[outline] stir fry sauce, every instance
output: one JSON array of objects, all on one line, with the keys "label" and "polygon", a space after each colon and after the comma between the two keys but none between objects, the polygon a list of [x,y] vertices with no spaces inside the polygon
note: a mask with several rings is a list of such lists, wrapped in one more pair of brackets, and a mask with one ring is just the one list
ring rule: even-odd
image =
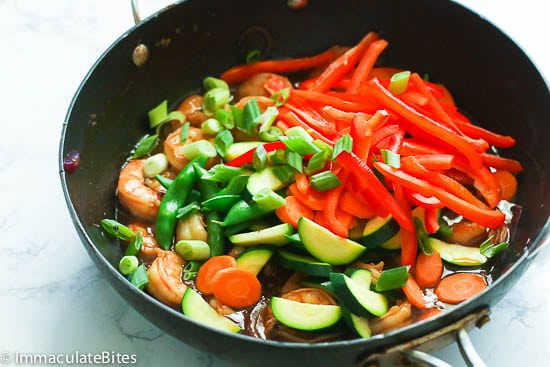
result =
[{"label": "stir fry sauce", "polygon": [[119,269],[135,285],[164,303],[209,326],[258,338],[308,343],[373,336],[433,317],[482,292],[492,281],[490,274],[492,259],[506,249],[521,208],[512,202],[517,186],[516,175],[522,170],[519,162],[492,154],[492,149],[513,147],[515,139],[481,128],[460,112],[446,86],[423,78],[416,71],[376,65],[379,56],[389,44],[372,31],[352,48],[335,47],[316,55],[296,59],[259,61],[230,68],[219,77],[205,77],[202,91],[185,97],[169,112],[167,100],[149,112],[151,133],[142,138],[120,171],[117,190],[119,208],[117,220],[106,219],[100,224],[107,234],[120,238],[124,255]]}]

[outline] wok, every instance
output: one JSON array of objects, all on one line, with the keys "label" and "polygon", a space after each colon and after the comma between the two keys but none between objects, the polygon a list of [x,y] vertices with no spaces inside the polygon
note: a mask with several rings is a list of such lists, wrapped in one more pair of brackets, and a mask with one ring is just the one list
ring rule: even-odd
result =
[{"label": "wok", "polygon": [[[499,301],[524,272],[546,239],[549,231],[550,185],[546,158],[550,156],[550,130],[545,126],[550,120],[550,100],[548,86],[526,55],[501,31],[474,13],[450,1],[416,0],[412,1],[368,0],[311,1],[306,10],[290,11],[285,1],[239,1],[189,0],[170,6],[137,25],[119,38],[99,59],[82,82],[70,105],[63,128],[59,152],[61,181],[72,220],[89,255],[120,295],[146,318],[183,342],[243,366],[261,364],[265,366],[293,365],[332,366],[365,365],[379,356],[392,351],[405,351],[441,334],[453,335],[458,330],[483,321],[487,309]],[[311,345],[258,340],[246,336],[224,333],[196,323],[132,286],[116,269],[122,253],[117,242],[102,235],[98,227],[101,218],[115,217],[117,173],[137,140],[147,132],[147,112],[164,98],[175,104],[196,90],[205,75],[218,75],[228,67],[241,63],[247,50],[260,47],[268,58],[294,57],[315,54],[335,44],[353,45],[369,30],[377,30],[391,44],[382,56],[382,64],[429,73],[431,79],[445,84],[468,114],[488,128],[516,138],[517,145],[505,154],[522,162],[525,170],[519,175],[518,201],[524,208],[509,249],[494,260],[488,270],[494,282],[484,292],[435,318],[366,340],[349,340]],[[73,148],[81,154],[80,166],[72,175],[63,171],[62,159]],[[132,54],[139,43],[148,46],[149,56],[140,68],[132,60]]]}]

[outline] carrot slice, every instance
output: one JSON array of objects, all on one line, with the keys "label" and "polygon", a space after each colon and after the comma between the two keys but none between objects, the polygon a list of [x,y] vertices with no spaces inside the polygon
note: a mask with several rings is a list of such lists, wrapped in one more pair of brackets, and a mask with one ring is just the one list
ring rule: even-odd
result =
[{"label": "carrot slice", "polygon": [[313,219],[314,215],[313,210],[309,208],[303,204],[294,196],[290,195],[290,196],[285,197],[285,204],[274,211],[281,221],[290,224],[296,229],[298,225],[298,221],[301,217],[305,217],[309,219]]},{"label": "carrot slice", "polygon": [[339,202],[342,195],[344,188],[343,184],[333,189],[326,191],[325,206],[323,212],[325,221],[327,225],[326,228],[338,235],[342,237],[348,237],[348,225],[341,222],[337,216],[337,210],[339,207]]},{"label": "carrot slice", "polygon": [[298,187],[297,183],[295,183],[289,186],[290,194],[293,196],[302,204],[313,210],[323,210],[325,203],[324,196],[322,193],[318,192],[313,189],[309,189],[309,194],[303,194]]},{"label": "carrot slice", "polygon": [[212,287],[213,293],[217,300],[223,304],[235,308],[243,308],[252,306],[260,300],[261,296],[261,284],[255,275],[251,272],[245,269],[237,267],[232,267],[223,269],[217,272],[212,279]]},{"label": "carrot slice", "polygon": [[298,71],[305,70],[325,65],[333,61],[336,57],[335,53],[331,48],[319,54],[309,57],[280,60],[274,60],[260,61],[255,63],[239,65],[231,68],[222,73],[220,77],[228,83],[231,84],[235,84],[243,82],[252,76],[262,72],[283,73],[295,72]]},{"label": "carrot slice", "polygon": [[418,255],[415,267],[415,277],[418,285],[423,288],[428,288],[435,287],[440,281],[443,270],[443,263],[441,258],[438,252],[434,251],[431,255],[427,255],[422,252]]},{"label": "carrot slice", "polygon": [[430,309],[426,309],[416,320],[417,322],[425,320],[435,316],[441,313],[443,311],[437,308],[428,308]]},{"label": "carrot slice", "polygon": [[196,287],[202,294],[207,295],[213,294],[212,283],[212,279],[215,274],[221,270],[226,268],[235,267],[236,265],[236,261],[233,257],[226,255],[221,255],[212,257],[205,262],[199,269],[195,282]]},{"label": "carrot slice", "polygon": [[363,219],[368,219],[374,217],[375,213],[371,208],[364,205],[353,195],[349,191],[345,191],[340,200],[340,208],[344,211],[358,218]]},{"label": "carrot slice", "polygon": [[517,189],[517,185],[518,185],[516,177],[508,171],[504,170],[503,170],[492,173],[498,183],[500,187],[501,193],[501,198],[504,200],[511,200],[515,196]]},{"label": "carrot slice", "polygon": [[455,273],[442,279],[436,288],[435,293],[441,301],[452,304],[458,304],[470,298],[485,289],[487,285],[484,279],[481,275],[472,273]]},{"label": "carrot slice", "polygon": [[409,276],[405,285],[402,289],[408,301],[416,308],[421,310],[425,308],[425,301],[423,297],[423,293],[421,289],[415,280],[413,275],[409,275]]}]

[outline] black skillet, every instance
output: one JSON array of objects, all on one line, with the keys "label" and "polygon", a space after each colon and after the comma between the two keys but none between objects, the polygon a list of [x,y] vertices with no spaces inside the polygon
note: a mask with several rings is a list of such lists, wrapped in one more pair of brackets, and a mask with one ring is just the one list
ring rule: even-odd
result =
[{"label": "black skillet", "polygon": [[[450,1],[343,0],[333,1],[311,0],[306,10],[290,11],[284,0],[258,2],[253,0],[229,1],[189,0],[167,8],[129,30],[102,55],[84,79],[69,108],[63,128],[59,155],[63,188],[71,216],[86,249],[98,267],[124,299],[149,320],[183,342],[243,366],[309,365],[318,367],[358,365],[391,351],[403,351],[440,334],[450,333],[483,319],[486,309],[499,301],[524,272],[548,236],[550,202],[547,159],[550,155],[550,99],[548,87],[535,67],[521,50],[499,30],[474,13]],[[118,243],[102,236],[97,225],[102,218],[115,216],[115,188],[119,169],[137,140],[146,133],[148,111],[164,98],[175,104],[199,87],[204,76],[217,75],[228,67],[241,63],[247,48],[262,48],[269,58],[294,57],[315,54],[335,44],[353,45],[369,30],[378,30],[390,45],[383,55],[381,64],[429,73],[431,79],[447,85],[461,106],[482,125],[517,139],[517,145],[505,154],[523,162],[524,170],[519,176],[519,189],[517,200],[524,208],[509,250],[494,261],[489,269],[493,283],[487,290],[452,310],[433,319],[365,340],[340,341],[310,345],[257,340],[246,336],[219,332],[192,321],[133,287],[116,269],[121,253]],[[61,161],[73,148],[81,153],[80,167],[72,174],[64,173]],[[137,67],[132,60],[132,53],[139,43],[148,46],[149,54],[142,67]]]}]

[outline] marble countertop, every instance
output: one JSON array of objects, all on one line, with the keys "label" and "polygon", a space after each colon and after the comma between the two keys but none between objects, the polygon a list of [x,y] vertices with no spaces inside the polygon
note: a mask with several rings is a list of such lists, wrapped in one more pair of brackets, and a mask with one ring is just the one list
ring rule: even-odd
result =
[{"label": "marble countertop", "polygon": [[[58,176],[57,151],[62,122],[70,101],[81,80],[100,53],[133,24],[129,1],[65,0],[44,1],[38,0],[0,0],[0,37],[2,49],[0,60],[1,120],[3,136],[0,143],[0,187],[4,200],[0,206],[0,256],[3,262],[0,272],[0,365],[19,353],[92,353],[111,351],[136,355],[137,366],[163,366],[236,367],[207,354],[196,351],[161,331],[128,306],[99,273],[84,250],[73,227],[64,201]],[[541,361],[550,361],[550,265],[550,251],[546,247],[512,290],[492,311],[491,322],[482,329],[472,331],[471,336],[481,355],[490,366],[540,365]],[[476,10],[510,35],[536,63],[548,80],[550,76],[550,50],[547,39],[549,32],[546,2],[541,0],[512,1],[463,0],[458,1]],[[465,366],[454,344],[435,354],[455,366]],[[145,12],[150,12],[164,2],[143,0]]]}]

